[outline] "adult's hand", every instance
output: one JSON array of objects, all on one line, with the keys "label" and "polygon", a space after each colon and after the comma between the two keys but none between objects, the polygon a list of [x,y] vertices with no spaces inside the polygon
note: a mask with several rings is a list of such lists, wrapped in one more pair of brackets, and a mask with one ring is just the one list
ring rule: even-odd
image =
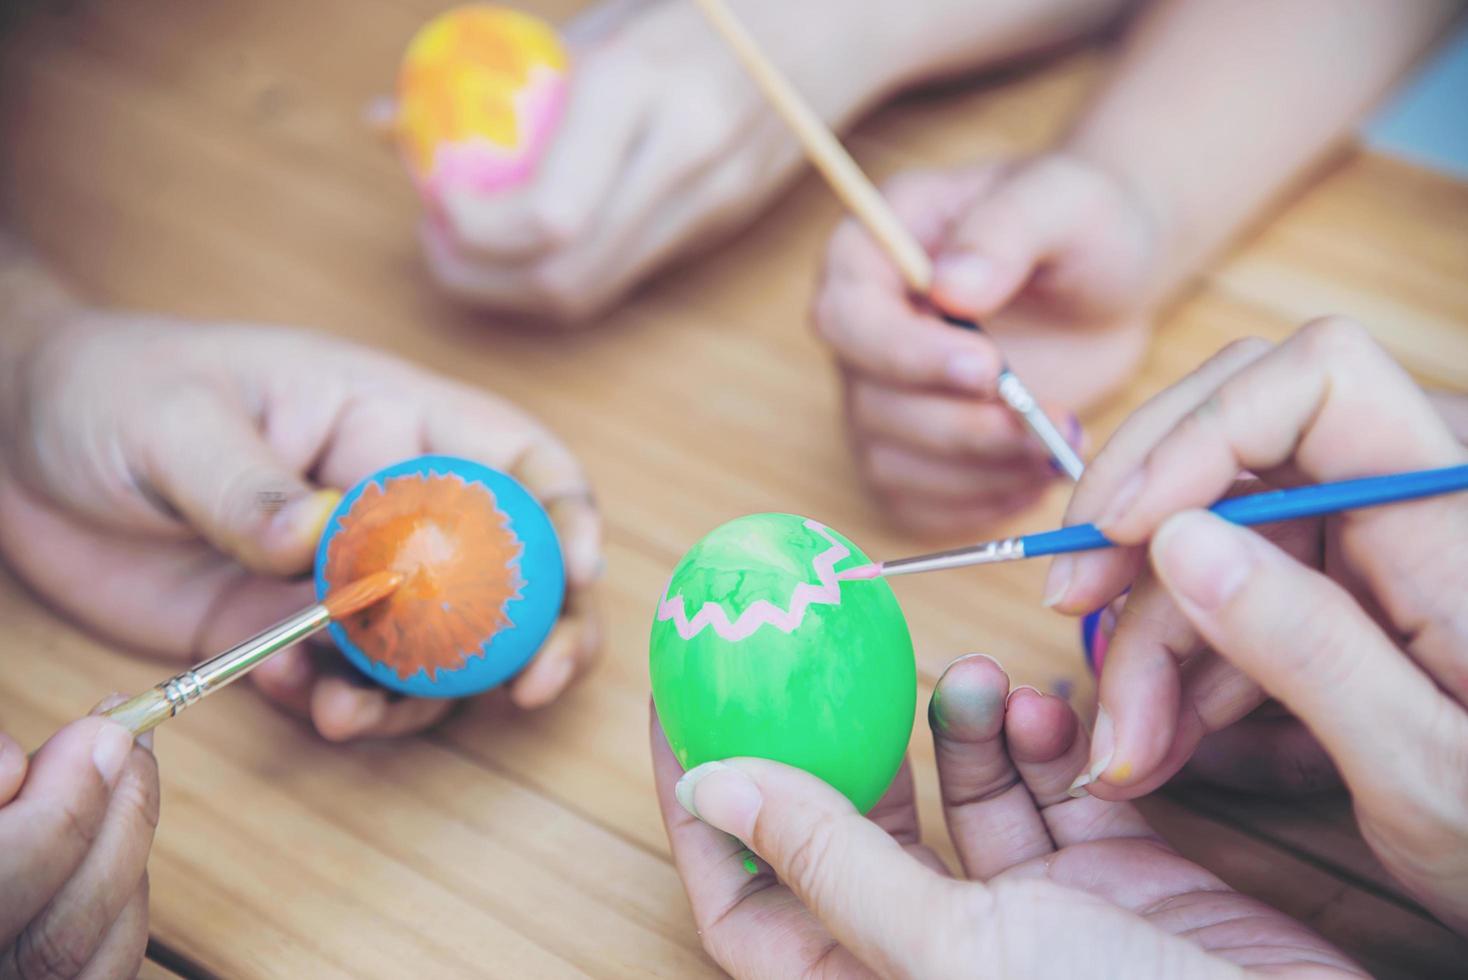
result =
[{"label": "adult's hand", "polygon": [[[260,326],[203,324],[62,306],[33,345],[2,363],[0,467],[0,553],[48,601],[115,641],[141,649],[193,660],[220,651],[313,600],[307,573],[321,530],[344,490],[381,467],[428,452],[464,456],[512,474],[546,506],[559,532],[569,580],[565,612],[538,655],[510,685],[510,696],[524,708],[547,704],[593,661],[601,642],[589,591],[600,570],[600,524],[585,477],[573,454],[543,426],[506,401],[362,347],[308,332]],[[451,709],[451,700],[399,698],[363,679],[334,653],[297,647],[274,657],[251,674],[261,690],[333,739],[404,734],[432,725]]]},{"label": "adult's hand", "polygon": [[1105,661],[1093,758],[1081,783],[1099,796],[1128,797],[1150,790],[1177,770],[1203,735],[1226,728],[1271,696],[1300,718],[1331,757],[1350,790],[1364,836],[1390,872],[1451,926],[1468,930],[1468,612],[1462,599],[1468,586],[1468,498],[1460,494],[1352,512],[1278,532],[1279,544],[1199,510],[1227,493],[1246,471],[1273,487],[1467,464],[1468,452],[1424,393],[1360,326],[1340,318],[1310,322],[1280,346],[1255,341],[1235,344],[1141,409],[1089,467],[1068,511],[1067,522],[1096,521],[1111,538],[1132,547],[1057,560],[1051,571],[1050,602],[1075,613],[1107,601],[1134,579],[1150,555],[1151,570],[1128,601]]},{"label": "adult's hand", "polygon": [[30,760],[16,741],[0,733],[0,977],[134,977],[145,952],[148,936],[148,886],[146,865],[159,815],[159,779],[150,733],[135,742],[128,731],[114,722],[94,717],[75,722],[59,731]]},{"label": "adult's hand", "polygon": [[[763,759],[735,759],[711,763],[682,774],[655,721],[652,732],[655,774],[664,821],[705,947],[717,963],[736,977],[791,976],[959,977],[981,972],[1004,976],[1121,975],[1138,978],[1239,976],[1240,968],[1274,976],[1364,976],[1318,936],[1269,907],[1233,891],[1211,873],[1176,854],[1154,834],[1131,804],[1068,796],[1067,785],[1086,762],[1088,741],[1071,708],[1061,699],[1022,687],[1010,692],[1008,679],[992,659],[968,656],[952,664],[935,691],[930,711],[947,822],[965,878],[951,878],[918,839],[907,769],[867,818],[835,790],[808,774]],[[744,840],[763,862],[753,875],[744,869]]]}]

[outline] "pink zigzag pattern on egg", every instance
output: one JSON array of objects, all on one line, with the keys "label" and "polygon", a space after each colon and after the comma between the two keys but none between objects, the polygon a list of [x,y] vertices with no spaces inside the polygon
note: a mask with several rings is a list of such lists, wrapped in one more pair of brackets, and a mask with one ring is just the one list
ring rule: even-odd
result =
[{"label": "pink zigzag pattern on egg", "polygon": [[658,621],[672,621],[680,637],[687,642],[707,628],[712,628],[719,637],[730,642],[739,642],[754,634],[761,626],[769,625],[789,635],[800,627],[811,605],[838,605],[841,600],[841,580],[871,578],[861,569],[847,569],[840,573],[834,572],[835,565],[850,555],[850,549],[834,538],[828,527],[808,518],[803,525],[828,540],[832,546],[812,559],[812,568],[820,584],[802,582],[795,586],[788,609],[783,609],[768,600],[758,599],[731,621],[722,606],[715,602],[706,602],[691,618],[687,615],[683,595],[668,597],[667,589],[671,587],[671,578],[658,607]]}]

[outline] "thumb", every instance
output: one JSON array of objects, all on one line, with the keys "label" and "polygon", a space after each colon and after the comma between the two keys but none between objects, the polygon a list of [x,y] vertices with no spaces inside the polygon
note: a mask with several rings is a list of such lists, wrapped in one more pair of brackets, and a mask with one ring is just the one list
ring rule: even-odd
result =
[{"label": "thumb", "polygon": [[1345,589],[1327,577],[1301,564],[1261,536],[1203,511],[1186,511],[1167,519],[1151,542],[1151,553],[1159,578],[1210,645],[1304,721],[1330,754],[1358,798],[1370,793],[1380,803],[1386,793],[1419,800],[1423,787],[1440,786],[1445,768],[1433,747],[1443,745],[1443,721],[1448,718],[1455,748],[1468,740],[1468,721],[1411,659],[1390,640]]},{"label": "thumb", "polygon": [[263,574],[292,575],[308,569],[320,534],[341,496],[337,490],[317,490],[292,467],[285,465],[268,445],[245,410],[211,392],[190,401],[182,412],[176,402],[149,435],[142,477],[202,537],[252,571]]},{"label": "thumb", "polygon": [[751,847],[840,942],[881,975],[941,976],[959,964],[977,962],[976,949],[954,949],[932,941],[933,921],[947,917],[954,883],[921,864],[878,826],[865,818],[838,791],[806,772],[766,760],[744,758],[703,764],[685,773],[676,786],[676,798],[703,822],[738,838]]},{"label": "thumb", "polygon": [[87,718],[62,728],[37,751],[19,795],[0,811],[0,881],[5,883],[4,901],[0,903],[0,949],[7,949],[26,926],[49,903],[82,862],[102,827],[114,787],[118,784],[133,747],[133,736],[118,723],[100,718]]},{"label": "thumb", "polygon": [[1042,263],[1060,249],[1072,226],[1072,210],[1042,169],[1027,168],[996,184],[969,209],[935,258],[932,297],[945,312],[975,318],[990,316],[1011,301]]}]

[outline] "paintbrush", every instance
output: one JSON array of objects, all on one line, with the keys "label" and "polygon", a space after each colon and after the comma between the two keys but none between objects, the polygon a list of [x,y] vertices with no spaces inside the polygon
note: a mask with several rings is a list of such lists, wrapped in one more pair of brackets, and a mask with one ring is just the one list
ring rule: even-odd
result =
[{"label": "paintbrush", "polygon": [[[1468,490],[1468,464],[1451,467],[1355,479],[1272,491],[1226,499],[1209,508],[1214,514],[1238,525],[1249,526],[1354,510]],[[1116,545],[1093,524],[1083,524],[1054,530],[996,540],[962,548],[884,562],[842,572],[842,578],[854,579],[887,577],[1109,548]]]},{"label": "paintbrush", "polygon": [[320,631],[331,622],[354,614],[389,596],[403,583],[404,574],[393,571],[381,571],[360,579],[336,591],[324,599],[217,656],[177,675],[144,693],[106,711],[104,715],[124,725],[137,735],[147,732],[207,696],[235,681],[279,651]]},{"label": "paintbrush", "polygon": [[[723,0],[697,0],[709,20],[724,37],[751,76],[796,135],[813,165],[820,171],[835,192],[864,225],[890,257],[914,294],[928,298],[933,282],[933,265],[926,251],[902,222],[823,120],[809,106],[738,21]],[[1002,366],[996,383],[1000,399],[1022,418],[1050,453],[1058,468],[1073,480],[1079,480],[1085,464],[1026,387],[1007,365]],[[946,322],[965,329],[980,330],[979,324],[965,318],[944,314]]]}]

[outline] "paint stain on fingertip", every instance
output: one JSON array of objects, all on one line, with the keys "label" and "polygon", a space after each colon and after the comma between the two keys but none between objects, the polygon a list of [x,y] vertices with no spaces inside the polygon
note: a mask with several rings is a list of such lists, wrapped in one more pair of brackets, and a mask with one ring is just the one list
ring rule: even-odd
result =
[{"label": "paint stain on fingertip", "polygon": [[956,729],[966,732],[987,732],[996,727],[1002,717],[1006,699],[1000,696],[999,691],[989,688],[954,686],[946,691],[942,689],[935,691],[929,707],[929,720],[931,729],[948,736]]},{"label": "paint stain on fingertip", "polygon": [[342,499],[342,492],[333,488],[323,488],[292,500],[281,501],[272,495],[262,495],[260,501],[262,509],[271,514],[274,527],[293,540],[317,541],[324,533],[332,515]]},{"label": "paint stain on fingertip", "polygon": [[743,869],[750,875],[753,876],[758,874],[758,866],[755,854],[750,848],[746,848],[738,855],[741,860]]}]

